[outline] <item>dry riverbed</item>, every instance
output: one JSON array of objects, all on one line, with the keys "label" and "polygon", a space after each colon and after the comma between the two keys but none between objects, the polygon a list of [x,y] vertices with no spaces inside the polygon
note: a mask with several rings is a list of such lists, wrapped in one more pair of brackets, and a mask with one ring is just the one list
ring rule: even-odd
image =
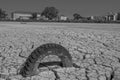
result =
[{"label": "dry riverbed", "polygon": [[[54,28],[32,27],[20,27],[14,28],[16,27],[8,28],[0,27],[0,80],[120,80],[120,32],[110,31],[94,30],[84,29],[80,29],[76,28],[72,30],[72,27],[71,29],[63,28]],[[23,64],[30,53],[35,49],[41,45],[47,43],[52,43],[50,42],[60,44],[69,50],[73,60],[73,64],[77,65],[70,68],[58,68],[53,70],[55,71],[49,70],[42,72],[35,76],[24,78],[22,76],[18,75],[17,74],[21,65]],[[20,25],[15,25],[18,26]]]}]

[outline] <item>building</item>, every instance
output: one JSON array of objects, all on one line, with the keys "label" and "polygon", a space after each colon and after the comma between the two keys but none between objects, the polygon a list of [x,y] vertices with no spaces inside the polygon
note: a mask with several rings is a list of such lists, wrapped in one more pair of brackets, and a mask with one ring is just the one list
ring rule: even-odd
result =
[{"label": "building", "polygon": [[91,16],[90,19],[92,20],[101,21],[105,21],[106,20],[105,16]]},{"label": "building", "polygon": [[66,21],[68,18],[66,16],[62,15],[60,16],[60,20]]},{"label": "building", "polygon": [[90,19],[93,20],[94,20],[94,16],[91,16]]},{"label": "building", "polygon": [[106,16],[106,19],[109,21],[115,21],[120,20],[120,13],[113,13],[115,14],[110,14]]},{"label": "building", "polygon": [[40,16],[37,20],[50,20],[44,16]]},{"label": "building", "polygon": [[120,13],[115,13],[114,16],[114,21],[120,20]]},{"label": "building", "polygon": [[116,21],[117,19],[117,13],[115,13],[114,16],[113,20]]},{"label": "building", "polygon": [[109,14],[111,15],[107,15],[107,20],[110,21],[114,21],[114,14]]},{"label": "building", "polygon": [[[32,16],[34,12],[24,12],[20,11],[22,12],[18,11],[20,12],[12,12],[11,15],[12,19],[15,20],[29,20]],[[39,13],[37,13],[37,20],[39,20],[41,16],[41,14]],[[36,12],[35,11],[35,13],[36,13]]]},{"label": "building", "polygon": [[116,21],[120,20],[120,12],[116,13],[111,12],[111,13],[108,14],[103,16],[91,16],[90,19],[92,20],[105,21]]}]

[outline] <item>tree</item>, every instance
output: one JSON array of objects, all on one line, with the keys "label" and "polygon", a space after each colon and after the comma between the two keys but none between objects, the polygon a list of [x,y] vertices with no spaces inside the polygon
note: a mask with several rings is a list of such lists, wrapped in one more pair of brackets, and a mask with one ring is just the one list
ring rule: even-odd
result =
[{"label": "tree", "polygon": [[74,20],[78,20],[83,17],[80,16],[80,14],[76,13],[74,15],[73,13]]},{"label": "tree", "polygon": [[32,13],[32,15],[31,19],[36,20],[37,18],[37,13]]},{"label": "tree", "polygon": [[5,19],[7,15],[6,12],[7,11],[5,11],[0,8],[0,19]]},{"label": "tree", "polygon": [[54,7],[46,7],[41,14],[41,16],[44,16],[50,20],[55,19],[53,18],[57,18],[59,12],[58,9],[57,9]]}]

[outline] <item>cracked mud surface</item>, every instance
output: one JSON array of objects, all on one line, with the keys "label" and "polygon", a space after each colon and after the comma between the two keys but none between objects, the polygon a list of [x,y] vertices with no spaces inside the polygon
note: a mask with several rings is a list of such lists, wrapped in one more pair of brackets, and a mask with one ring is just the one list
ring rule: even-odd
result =
[{"label": "cracked mud surface", "polygon": [[[120,33],[118,32],[107,31],[87,30],[77,30],[77,31],[70,29],[65,29],[59,28],[61,29],[53,28],[20,28],[2,29],[1,27],[0,32],[0,80],[120,80]],[[53,69],[49,68],[45,71],[44,72],[40,72],[39,75],[34,76],[30,77],[24,78],[20,75],[16,74],[21,66],[25,61],[32,51],[41,45],[47,43],[51,43],[49,42],[59,44],[63,46],[67,49],[68,49],[72,57],[73,63],[74,66],[70,68],[61,68],[61,67]],[[58,60],[58,58],[54,56],[49,56],[42,61],[48,61],[52,59],[53,59],[54,62],[54,59]]]}]

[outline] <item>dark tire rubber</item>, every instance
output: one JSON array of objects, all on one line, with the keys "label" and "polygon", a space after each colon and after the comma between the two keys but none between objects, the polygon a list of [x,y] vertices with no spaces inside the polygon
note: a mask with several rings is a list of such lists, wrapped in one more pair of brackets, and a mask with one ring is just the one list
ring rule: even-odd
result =
[{"label": "dark tire rubber", "polygon": [[72,63],[72,58],[70,54],[69,55],[69,51],[62,46],[58,44],[52,43],[46,43],[48,44],[44,44],[34,50],[28,57],[25,63],[24,62],[24,66],[19,70],[21,71],[18,73],[24,77],[32,76],[38,74],[39,73],[38,66],[39,66],[42,59],[47,56],[51,55],[55,55],[59,57],[61,59],[62,67],[72,67],[73,66]]}]

